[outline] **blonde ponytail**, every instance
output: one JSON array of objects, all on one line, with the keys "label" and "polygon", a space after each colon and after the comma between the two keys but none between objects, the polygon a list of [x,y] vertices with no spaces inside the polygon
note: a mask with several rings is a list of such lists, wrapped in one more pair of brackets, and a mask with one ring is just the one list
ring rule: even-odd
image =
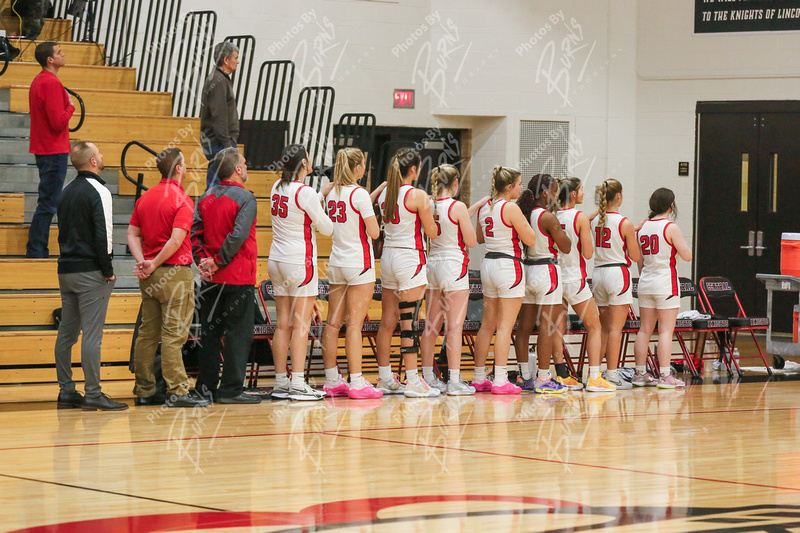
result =
[{"label": "blonde ponytail", "polygon": [[419,167],[421,164],[421,158],[416,150],[408,148],[404,148],[399,150],[391,159],[387,175],[387,182],[384,211],[383,215],[384,221],[390,221],[394,219],[397,210],[399,190],[402,185],[404,178],[413,167]]},{"label": "blonde ponytail", "polygon": [[[500,166],[499,165],[494,167],[492,175],[492,181],[490,193],[491,200],[493,200],[508,187],[515,184],[517,179],[521,174],[517,169]],[[493,204],[490,204],[490,211],[493,207]]]},{"label": "blonde ponytail", "polygon": [[[454,165],[444,164],[433,168],[431,182],[431,192],[434,202],[434,215],[435,217],[438,196],[440,187],[442,188],[451,187],[454,182],[455,181],[460,179],[460,174],[458,170]],[[456,196],[457,192],[452,195]]]},{"label": "blonde ponytail", "polygon": [[341,148],[337,154],[334,171],[334,177],[333,181],[337,194],[341,194],[341,186],[355,185],[357,182],[354,173],[356,166],[365,162],[364,154],[359,148]]},{"label": "blonde ponytail", "polygon": [[610,178],[604,181],[602,185],[598,189],[599,198],[598,199],[598,227],[604,228],[607,220],[606,213],[607,207],[609,202],[614,200],[617,195],[618,194],[622,193],[622,185],[618,180]]}]

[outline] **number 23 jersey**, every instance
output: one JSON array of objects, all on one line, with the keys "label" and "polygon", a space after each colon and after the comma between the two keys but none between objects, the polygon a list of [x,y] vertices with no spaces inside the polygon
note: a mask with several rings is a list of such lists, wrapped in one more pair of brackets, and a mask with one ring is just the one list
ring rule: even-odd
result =
[{"label": "number 23 jersey", "polygon": [[342,186],[338,193],[335,186],[324,199],[324,207],[333,224],[332,251],[328,265],[343,267],[358,267],[366,270],[373,267],[372,243],[366,231],[365,219],[375,216],[369,193],[364,188],[354,185]]}]

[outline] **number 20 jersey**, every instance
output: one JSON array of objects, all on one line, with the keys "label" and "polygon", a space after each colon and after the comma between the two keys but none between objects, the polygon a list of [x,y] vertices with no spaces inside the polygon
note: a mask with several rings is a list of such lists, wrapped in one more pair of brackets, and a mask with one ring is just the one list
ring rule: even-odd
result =
[{"label": "number 20 jersey", "polygon": [[667,240],[666,229],[672,222],[662,218],[647,220],[637,234],[637,238],[642,254],[643,266],[638,285],[638,293],[656,296],[679,296],[680,294],[677,270],[676,266],[677,252],[674,246]]}]

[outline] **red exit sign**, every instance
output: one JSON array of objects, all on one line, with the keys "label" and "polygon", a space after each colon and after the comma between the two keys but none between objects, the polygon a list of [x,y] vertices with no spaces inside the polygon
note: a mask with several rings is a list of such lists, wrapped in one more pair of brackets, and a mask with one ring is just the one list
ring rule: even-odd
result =
[{"label": "red exit sign", "polygon": [[394,90],[393,108],[406,108],[413,109],[415,106],[415,90]]}]

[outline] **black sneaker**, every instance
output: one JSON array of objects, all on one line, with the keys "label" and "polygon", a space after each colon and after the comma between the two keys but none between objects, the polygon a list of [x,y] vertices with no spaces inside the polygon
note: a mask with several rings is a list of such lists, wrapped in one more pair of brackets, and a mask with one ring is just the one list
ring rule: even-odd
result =
[{"label": "black sneaker", "polygon": [[127,410],[129,406],[124,403],[114,401],[105,394],[102,394],[98,397],[92,398],[88,397],[84,398],[82,409],[85,411],[93,411],[97,410],[110,411],[118,411]]},{"label": "black sneaker", "polygon": [[78,392],[68,392],[60,391],[57,398],[57,409],[64,409],[81,408],[84,403],[84,397]]},{"label": "black sneaker", "polygon": [[172,395],[166,400],[165,405],[168,407],[181,408],[204,407],[211,405],[209,401],[205,399],[190,393],[183,395]]}]

